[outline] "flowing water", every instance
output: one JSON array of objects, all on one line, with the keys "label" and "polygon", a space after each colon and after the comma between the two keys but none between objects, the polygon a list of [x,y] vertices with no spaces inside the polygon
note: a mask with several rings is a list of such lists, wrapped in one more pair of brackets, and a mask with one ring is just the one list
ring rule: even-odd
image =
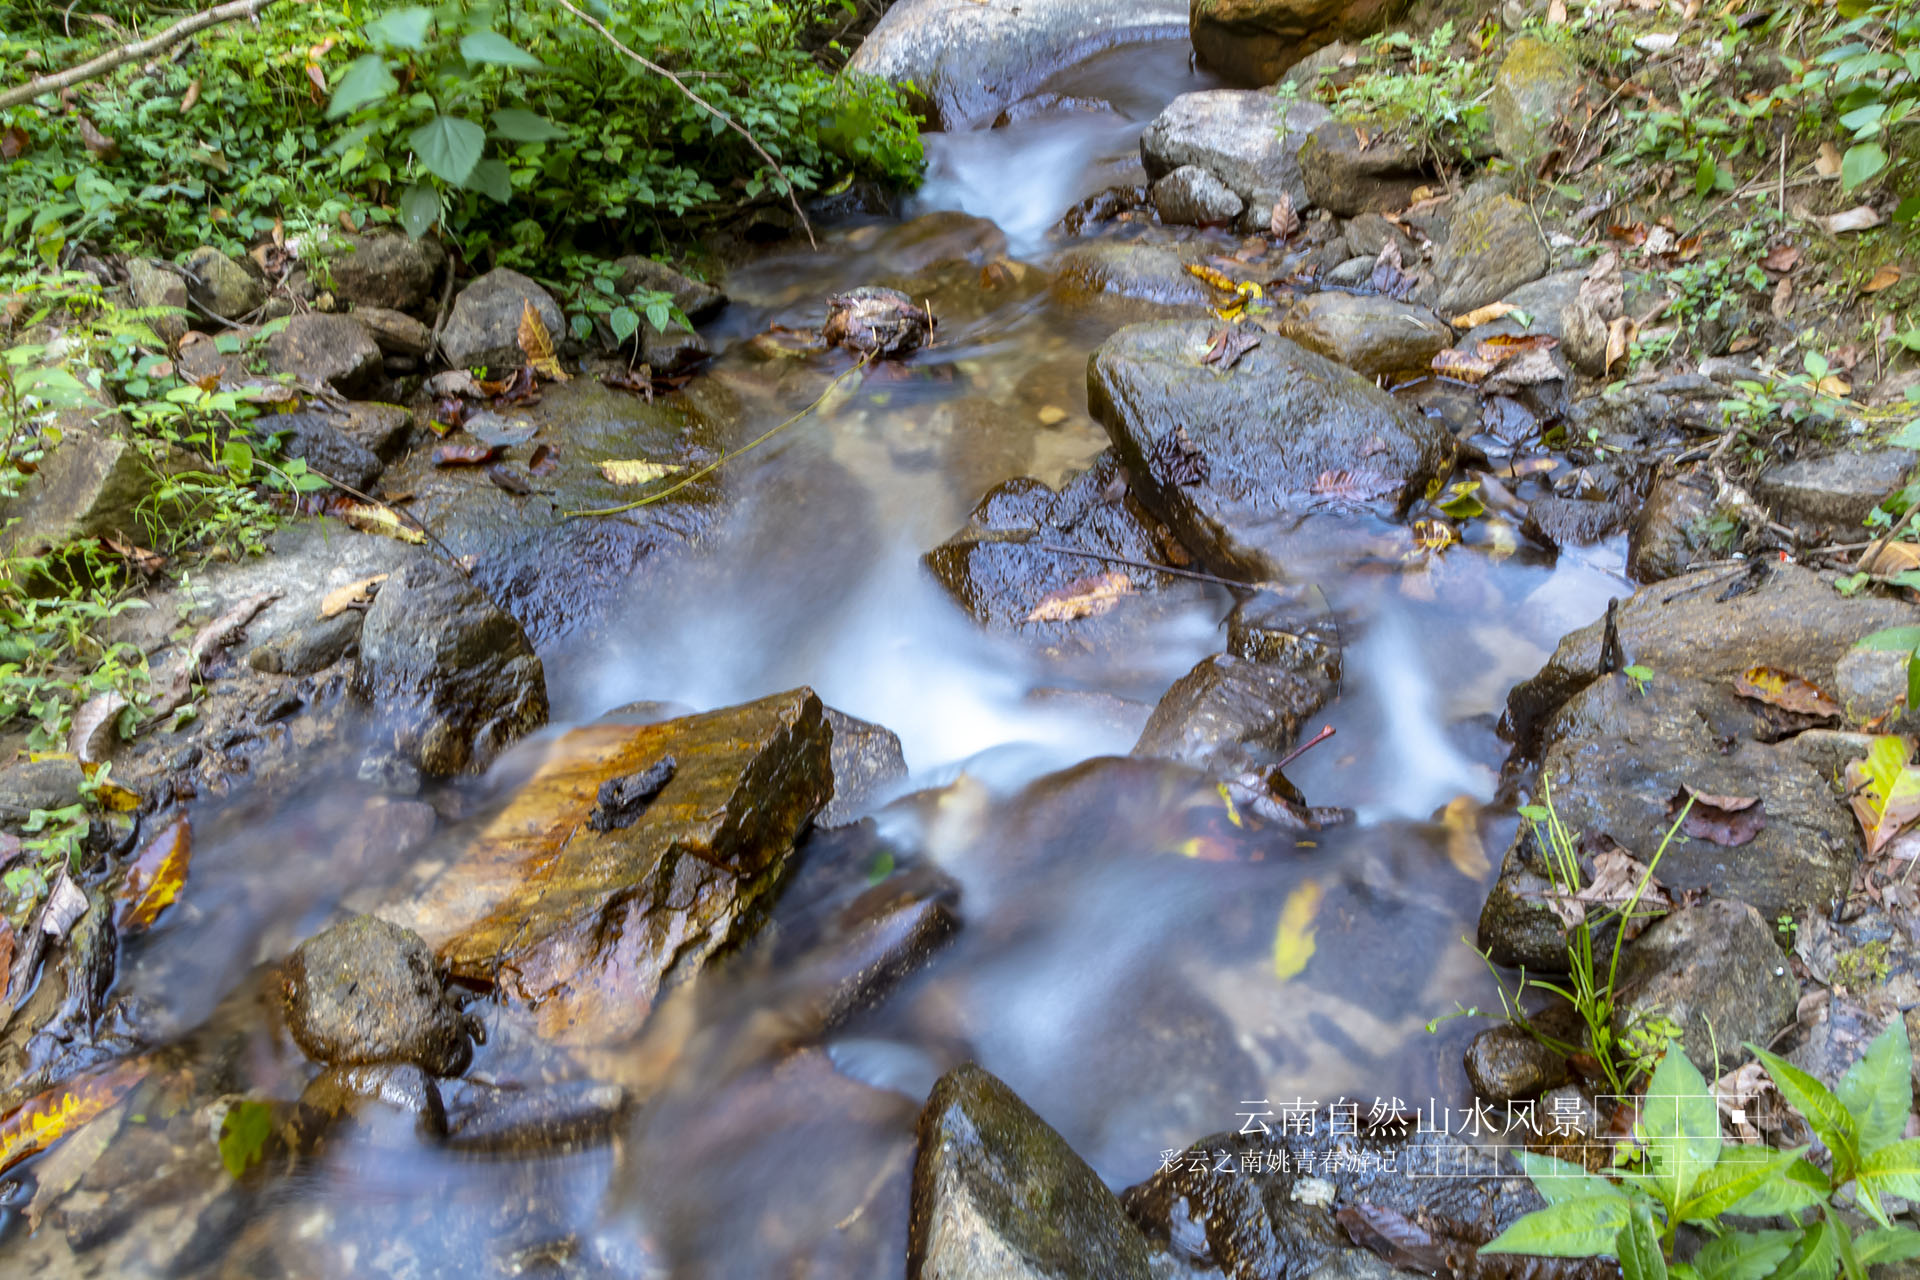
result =
[{"label": "flowing water", "polygon": [[[928,277],[940,342],[893,376],[878,369],[726,472],[737,499],[724,525],[544,654],[558,727],[640,700],[706,710],[806,683],[830,705],[897,731],[912,773],[866,825],[813,835],[768,933],[634,1044],[568,1058],[572,1073],[650,1086],[652,1096],[609,1142],[538,1154],[453,1153],[404,1132],[356,1132],[216,1226],[188,1270],[239,1275],[637,1274],[687,1277],[900,1275],[917,1106],[938,1074],[970,1057],[1007,1081],[1116,1187],[1152,1174],[1163,1151],[1239,1125],[1243,1099],[1458,1098],[1460,1052],[1477,1024],[1429,1019],[1494,997],[1486,970],[1465,943],[1513,819],[1480,814],[1504,751],[1493,725],[1508,689],[1621,588],[1617,547],[1549,564],[1471,546],[1403,571],[1374,567],[1328,587],[1345,621],[1345,688],[1323,717],[1338,733],[1288,769],[1311,803],[1355,808],[1357,823],[1302,839],[1249,839],[1226,818],[1217,793],[1178,768],[1125,757],[1147,707],[1192,663],[1221,648],[1228,592],[1196,582],[1124,661],[1043,654],[983,630],[952,604],[919,564],[993,484],[1023,474],[1058,482],[1106,446],[1085,405],[1084,362],[1115,316],[1055,301],[1039,273],[987,287],[973,264]],[[320,785],[274,810],[203,801],[190,896],[153,935],[129,947],[121,982],[163,1010],[187,1068],[266,1096],[297,1096],[307,1068],[274,1028],[259,969],[370,887],[406,873],[405,855],[338,860],[366,813]],[[1124,172],[1143,124],[1174,94],[1205,85],[1171,46],[1106,54],[1055,87],[1116,109],[1060,112],[977,133],[928,137],[930,178],[910,213],[960,209],[1000,225],[1014,261],[1045,265],[1059,213]],[[815,326],[829,292],[914,271],[915,233],[894,220],[831,228],[821,253],[781,252],[736,271],[717,339],[736,344],[710,374],[743,404],[742,441],[815,399],[827,378],[810,363],[752,354],[748,340],[773,325]],[[823,1035],[795,1036],[795,951],[887,865],[935,870],[958,884],[961,928],[950,944],[881,1003]],[[1316,904],[1312,958],[1288,979],[1275,973],[1276,922],[1303,890]],[[16,1223],[0,1243],[0,1264],[95,1271]],[[532,1050],[508,1033],[478,1051],[472,1079],[523,1081]],[[475,810],[511,787],[555,730],[515,752],[470,793]],[[178,1231],[179,1212],[155,1209],[134,1234]]]}]

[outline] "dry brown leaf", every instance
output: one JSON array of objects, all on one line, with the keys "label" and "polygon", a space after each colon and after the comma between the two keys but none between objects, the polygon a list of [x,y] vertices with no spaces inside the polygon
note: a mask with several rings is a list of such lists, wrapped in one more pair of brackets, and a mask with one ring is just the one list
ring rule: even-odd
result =
[{"label": "dry brown leaf", "polygon": [[85,764],[104,759],[111,750],[116,736],[115,728],[119,715],[132,704],[117,692],[102,692],[88,699],[74,714],[66,745],[67,750]]},{"label": "dry brown leaf", "polygon": [[320,606],[319,617],[324,620],[337,616],[349,609],[366,605],[370,603],[379,584],[387,580],[390,574],[382,573],[348,583],[329,592],[323,599]]},{"label": "dry brown leaf", "polygon": [[1608,323],[1604,362],[1605,371],[1610,373],[1615,365],[1627,357],[1637,327],[1630,317],[1621,314]]},{"label": "dry brown leaf", "polygon": [[402,522],[397,513],[387,507],[350,501],[335,508],[333,514],[343,522],[360,531],[379,534],[412,544],[424,544],[426,540],[424,534]]},{"label": "dry brown leaf", "polygon": [[560,366],[550,334],[531,301],[523,301],[523,309],[516,334],[517,344],[525,355],[529,366],[540,376],[556,382],[565,382],[569,377]]},{"label": "dry brown leaf", "polygon": [[1790,244],[1782,244],[1774,247],[1761,261],[1760,265],[1768,271],[1778,273],[1790,272],[1798,266],[1802,257],[1802,252],[1797,246]]},{"label": "dry brown leaf", "polygon": [[1475,328],[1499,319],[1518,309],[1511,303],[1504,301],[1497,301],[1450,319],[1450,323],[1455,328],[1465,330]]},{"label": "dry brown leaf", "polygon": [[1671,897],[1658,879],[1650,876],[1648,867],[1623,849],[1613,846],[1594,855],[1592,881],[1572,895],[1548,895],[1546,905],[1570,929],[1585,921],[1588,908],[1622,910],[1633,900],[1644,879],[1646,887],[1639,894],[1632,917],[1622,923],[1628,941],[1638,935],[1654,917],[1671,909]]},{"label": "dry brown leaf", "polygon": [[1078,579],[1061,589],[1044,596],[1024,619],[1028,622],[1065,622],[1104,614],[1114,607],[1121,597],[1133,593],[1133,586],[1129,576],[1123,572],[1111,571],[1099,575]]},{"label": "dry brown leaf", "polygon": [[1839,716],[1841,708],[1831,697],[1806,680],[1780,669],[1764,666],[1753,666],[1733,681],[1734,691],[1741,696],[1758,700],[1797,714],[1824,717]]},{"label": "dry brown leaf", "polygon": [[1701,792],[1687,786],[1669,802],[1668,817],[1677,816],[1684,807],[1687,811],[1681,827],[1682,834],[1726,847],[1738,847],[1751,842],[1766,825],[1764,807],[1755,797],[1727,796]]},{"label": "dry brown leaf", "polygon": [[85,148],[93,154],[104,159],[111,159],[119,153],[119,144],[116,140],[105,135],[84,115],[75,116],[78,133]]},{"label": "dry brown leaf", "polygon": [[179,109],[182,114],[190,112],[199,100],[201,92],[201,83],[199,78],[195,77],[191,82],[183,95]]},{"label": "dry brown leaf", "polygon": [[1204,264],[1191,263],[1186,266],[1186,271],[1213,288],[1231,294],[1237,291],[1237,283],[1220,271]]},{"label": "dry brown leaf", "polygon": [[1794,291],[1794,285],[1791,278],[1783,277],[1776,285],[1769,307],[1770,313],[1776,320],[1786,321],[1791,314]]},{"label": "dry brown leaf", "polygon": [[1260,345],[1261,336],[1256,330],[1238,325],[1226,325],[1212,335],[1207,352],[1202,357],[1201,364],[1230,371],[1245,353]]},{"label": "dry brown leaf", "polygon": [[1891,541],[1880,546],[1871,559],[1862,563],[1860,567],[1874,574],[1887,575],[1920,568],[1920,544],[1903,541]]},{"label": "dry brown leaf", "polygon": [[1830,140],[1821,144],[1814,163],[1815,171],[1819,176],[1829,178],[1837,176],[1841,173],[1843,161],[1840,153]]},{"label": "dry brown leaf", "polygon": [[1876,293],[1891,287],[1901,281],[1903,275],[1899,267],[1886,263],[1880,267],[1869,281],[1862,286],[1862,293]]},{"label": "dry brown leaf", "polygon": [[1270,219],[1269,232],[1273,238],[1284,241],[1290,238],[1300,228],[1300,220],[1289,196],[1282,192],[1274,205]]},{"label": "dry brown leaf", "polygon": [[1497,362],[1480,355],[1455,348],[1449,348],[1436,353],[1431,363],[1432,370],[1441,376],[1470,384],[1478,384],[1492,374]]},{"label": "dry brown leaf", "polygon": [[640,459],[624,460],[602,460],[596,464],[603,476],[613,484],[624,486],[648,484],[681,471],[681,467]]}]

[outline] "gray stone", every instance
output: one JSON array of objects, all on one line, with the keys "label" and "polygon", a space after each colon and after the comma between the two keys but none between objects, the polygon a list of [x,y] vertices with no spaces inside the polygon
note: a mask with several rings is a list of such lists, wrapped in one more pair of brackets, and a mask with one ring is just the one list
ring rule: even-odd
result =
[{"label": "gray stone", "polygon": [[288,959],[283,970],[283,996],[291,1035],[310,1058],[334,1066],[411,1063],[436,1076],[452,1076],[464,1071],[471,1057],[468,1019],[444,989],[435,956],[416,933],[375,917],[356,914],[305,941]]},{"label": "gray stone", "polygon": [[1681,475],[1661,475],[1656,478],[1641,509],[1629,526],[1627,569],[1633,580],[1644,583],[1660,581],[1684,573],[1697,561],[1711,557],[1705,524],[1714,510],[1713,496],[1704,479],[1697,481]]},{"label": "gray stone", "polygon": [[546,722],[548,707],[543,669],[518,621],[498,608],[457,569],[424,556],[392,575],[382,586],[365,618],[354,690],[388,722],[395,744],[428,774],[444,776],[483,768],[501,749]]},{"label": "gray stone", "polygon": [[1298,85],[1304,94],[1308,94],[1319,85],[1324,73],[1330,73],[1338,69],[1349,56],[1357,60],[1363,50],[1357,45],[1337,40],[1313,51],[1289,66],[1277,83],[1279,87]]},{"label": "gray stone", "polygon": [[266,286],[242,265],[209,245],[191,251],[182,265],[189,279],[188,296],[213,315],[226,320],[236,320],[258,309],[267,300]]},{"label": "gray stone", "polygon": [[412,418],[406,409],[396,405],[379,402],[354,402],[347,405],[344,413],[334,417],[337,429],[385,461],[392,461],[405,447],[411,431]]},{"label": "gray stone", "polygon": [[1357,256],[1343,260],[1325,274],[1325,283],[1336,287],[1356,289],[1367,285],[1377,264],[1376,257]]},{"label": "gray stone", "polygon": [[327,668],[345,656],[358,641],[365,613],[358,609],[348,609],[331,618],[315,620],[312,624],[291,629],[256,647],[247,656],[248,663],[255,671],[301,678]]},{"label": "gray stone", "polygon": [[1296,671],[1283,664],[1256,662],[1230,654],[1218,654],[1203,660],[1173,684],[1155,708],[1131,754],[1174,760],[1228,776],[1270,763],[1292,745],[1307,720],[1333,697],[1335,683],[1322,671]]},{"label": "gray stone", "polygon": [[1136,42],[1184,38],[1187,27],[1187,6],[1168,0],[901,0],[890,7],[861,43],[847,70],[915,88],[918,109],[935,127],[956,131],[986,126],[1003,109],[1037,89],[1048,76],[1103,49]]},{"label": "gray stone", "polygon": [[833,797],[816,819],[817,826],[831,828],[847,825],[861,815],[888,784],[908,775],[899,736],[882,726],[856,718],[832,708],[825,708],[825,715],[833,735],[832,751]]},{"label": "gray stone", "polygon": [[1186,165],[1205,169],[1245,201],[1262,191],[1270,214],[1275,192],[1285,192],[1301,213],[1309,203],[1297,156],[1306,134],[1329,119],[1326,109],[1313,102],[1285,103],[1267,91],[1214,90],[1183,94],[1166,107],[1141,136],[1140,155],[1150,178],[1158,179]]},{"label": "gray stone", "polygon": [[351,314],[366,330],[384,354],[420,358],[426,356],[431,340],[431,331],[426,324],[400,311],[378,307],[356,307]]},{"label": "gray stone", "polygon": [[1058,256],[1052,290],[1066,302],[1083,302],[1101,298],[1136,300],[1169,307],[1203,309],[1211,306],[1214,297],[1205,285],[1185,269],[1193,257],[1163,246],[1107,240],[1076,246]]},{"label": "gray stone", "polygon": [[1281,317],[1280,333],[1302,346],[1368,376],[1428,369],[1434,356],[1454,342],[1451,330],[1423,308],[1377,296],[1324,292],[1306,296]]},{"label": "gray stone", "polygon": [[337,302],[357,307],[374,307],[413,313],[438,297],[435,290],[447,262],[445,252],[436,240],[429,238],[412,239],[399,232],[377,231],[362,235],[330,233],[318,251],[325,264],[314,268],[319,278],[328,284]]},{"label": "gray stone", "polygon": [[1753,495],[1769,505],[1784,519],[1804,521],[1827,529],[1857,531],[1877,504],[1903,485],[1916,457],[1906,449],[1883,448],[1868,450],[1844,450],[1821,457],[1806,458],[1769,467],[1753,484]]},{"label": "gray stone", "polygon": [[1408,0],[1193,0],[1190,13],[1191,39],[1201,62],[1231,81],[1248,86],[1273,84],[1287,69],[1331,40],[1355,41],[1381,31],[1408,7]]},{"label": "gray stone", "polygon": [[302,459],[318,474],[364,492],[369,491],[385,466],[374,452],[339,428],[340,416],[314,411],[301,411],[256,419],[256,431],[279,438],[281,449],[288,457]]},{"label": "gray stone", "polygon": [[1435,310],[1449,316],[1465,313],[1502,298],[1518,287],[1544,275],[1550,265],[1547,249],[1525,205],[1509,195],[1495,195],[1471,201],[1456,217],[1434,266],[1439,292]]},{"label": "gray stone", "polygon": [[1412,203],[1414,190],[1433,181],[1421,152],[1407,143],[1380,137],[1378,129],[1363,129],[1350,122],[1333,121],[1317,126],[1298,148],[1298,160],[1304,189],[1311,203],[1344,218],[1367,212],[1385,213],[1403,209]]},{"label": "gray stone", "polygon": [[0,769],[0,822],[16,823],[25,821],[34,810],[54,810],[78,804],[81,800],[81,786],[85,776],[77,760],[46,759],[39,761],[24,761]]},{"label": "gray stone", "polygon": [[1143,1280],[1150,1275],[1147,1243],[1113,1194],[1053,1130],[1000,1081],[970,1062],[947,1073],[936,1085],[919,1120],[919,1154],[914,1167],[907,1276],[911,1280]]},{"label": "gray stone", "polygon": [[1523,1029],[1508,1023],[1487,1028],[1474,1037],[1463,1060],[1470,1084],[1482,1099],[1498,1102],[1532,1097],[1566,1082],[1569,1076],[1567,1060]]},{"label": "gray stone", "polygon": [[562,310],[547,291],[528,277],[506,268],[497,268],[462,289],[454,302],[440,342],[448,362],[455,367],[517,367],[526,361],[516,338],[525,305],[531,305],[557,343],[565,332]]},{"label": "gray stone", "polygon": [[173,313],[149,318],[145,323],[169,348],[177,344],[189,329],[189,293],[187,283],[179,273],[166,265],[149,259],[129,258],[126,263],[130,297],[137,309],[168,308]]},{"label": "gray stone", "polygon": [[380,350],[366,330],[350,316],[313,312],[290,316],[284,327],[266,340],[265,353],[270,371],[289,374],[312,386],[329,386],[348,396],[368,390],[380,378],[382,367]]},{"label": "gray stone", "polygon": [[1570,498],[1549,495],[1530,502],[1521,530],[1524,535],[1555,550],[1595,544],[1612,535],[1624,523],[1624,513],[1614,501]]},{"label": "gray stone", "polygon": [[1242,199],[1209,172],[1188,164],[1155,181],[1151,189],[1151,195],[1162,222],[1173,225],[1225,225],[1238,217],[1244,206]]},{"label": "gray stone", "polygon": [[[1338,554],[1348,554],[1358,513],[1395,514],[1450,464],[1455,443],[1444,427],[1413,412],[1358,375],[1277,335],[1265,337],[1228,371],[1203,363],[1216,322],[1171,320],[1128,326],[1109,338],[1089,360],[1089,404],[1092,415],[1106,427],[1133,492],[1208,568],[1258,581],[1309,577]],[[1329,472],[1347,472],[1366,492],[1351,503],[1332,504],[1313,487]]]},{"label": "gray stone", "polygon": [[1419,260],[1419,251],[1406,233],[1378,213],[1365,213],[1354,216],[1346,225],[1344,233],[1351,254],[1376,260],[1387,244],[1391,243],[1396,247],[1404,264],[1413,264]]},{"label": "gray stone", "polygon": [[148,504],[161,474],[195,469],[202,464],[184,453],[169,451],[152,460],[131,442],[107,431],[67,422],[60,443],[47,451],[18,496],[0,500],[0,549],[9,555],[36,556],[80,539],[111,537],[144,545],[150,540],[149,517],[167,518],[174,510],[151,511]]},{"label": "gray stone", "polygon": [[1770,1044],[1776,1032],[1793,1021],[1799,989],[1771,924],[1754,907],[1741,901],[1716,900],[1674,912],[1656,923],[1624,950],[1617,981],[1616,1030],[1622,1033],[1658,1017],[1680,1027],[1679,1043],[1689,1058],[1711,1081],[1748,1058],[1744,1043]]},{"label": "gray stone", "polygon": [[698,333],[677,324],[670,324],[666,330],[656,329],[650,321],[642,320],[640,332],[640,358],[655,374],[671,374],[688,370],[711,356],[711,347]]},{"label": "gray stone", "polygon": [[1507,159],[1521,165],[1546,152],[1553,126],[1578,105],[1582,79],[1577,65],[1558,48],[1534,37],[1521,37],[1511,41],[1494,82],[1489,108],[1495,148]]},{"label": "gray stone", "polygon": [[646,290],[671,294],[675,305],[696,325],[715,317],[729,302],[728,296],[721,290],[707,283],[695,280],[657,260],[637,255],[628,255],[615,260],[613,266],[621,272],[616,286],[624,293]]}]

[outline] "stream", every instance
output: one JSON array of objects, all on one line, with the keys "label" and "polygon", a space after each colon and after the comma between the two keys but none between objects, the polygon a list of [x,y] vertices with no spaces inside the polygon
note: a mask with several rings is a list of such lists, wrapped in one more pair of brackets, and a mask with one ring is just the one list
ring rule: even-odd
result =
[{"label": "stream", "polygon": [[[1046,652],[981,628],[921,564],[992,486],[1020,475],[1060,484],[1108,445],[1086,408],[1086,357],[1126,314],[1066,302],[1043,285],[1060,213],[1127,172],[1141,128],[1172,96],[1211,84],[1188,67],[1185,42],[1095,57],[1052,87],[1115,110],[1056,112],[973,133],[928,135],[929,179],[902,217],[824,227],[820,253],[782,248],[730,273],[731,307],[707,334],[722,353],[707,375],[744,406],[732,432],[744,442],[821,395],[825,374],[752,349],[769,326],[817,326],[825,296],[884,276],[915,275],[927,214],[963,213],[995,223],[1030,279],[987,288],[979,266],[927,270],[938,343],[903,366],[845,383],[816,413],[728,466],[729,512],[693,549],[652,568],[589,622],[543,648],[553,721],[465,790],[467,813],[484,815],[564,729],[638,702],[653,716],[722,707],[806,684],[828,705],[896,732],[909,769],[861,824],[811,834],[767,931],[630,1046],[580,1051],[567,1064],[581,1075],[654,1088],[612,1138],[528,1154],[449,1149],[391,1128],[364,1127],[249,1202],[193,1273],[241,1276],[264,1249],[300,1275],[611,1274],[687,1277],[900,1276],[918,1107],[939,1074],[971,1058],[1008,1083],[1115,1188],[1152,1175],[1164,1153],[1239,1124],[1246,1100],[1464,1099],[1460,1054],[1481,1020],[1429,1022],[1462,1006],[1499,1006],[1492,978],[1467,941],[1514,818],[1483,811],[1507,749],[1494,730],[1508,690],[1625,587],[1620,539],[1550,561],[1479,545],[1395,570],[1373,560],[1316,586],[1343,626],[1342,696],[1314,721],[1336,731],[1287,770],[1311,804],[1352,808],[1357,821],[1289,841],[1249,842],[1190,770],[1126,755],[1157,697],[1196,661],[1221,650],[1231,591],[1192,580],[1124,651]],[[253,1089],[298,1088],[303,1067],[256,993],[263,967],[373,885],[405,876],[406,856],[343,867],[326,856],[359,811],[321,780],[280,804],[201,799],[190,902],[128,950],[120,982],[163,1011],[175,1061]],[[793,950],[853,893],[897,867],[958,885],[954,939],[880,1001],[792,1051]],[[0,1236],[0,1269],[15,1275],[99,1274],[49,1232]],[[1306,885],[1318,907],[1305,969],[1276,974],[1276,921]],[[524,1080],[536,1049],[506,1030],[477,1051],[470,1080]],[[179,1231],[170,1206],[133,1232]]]}]

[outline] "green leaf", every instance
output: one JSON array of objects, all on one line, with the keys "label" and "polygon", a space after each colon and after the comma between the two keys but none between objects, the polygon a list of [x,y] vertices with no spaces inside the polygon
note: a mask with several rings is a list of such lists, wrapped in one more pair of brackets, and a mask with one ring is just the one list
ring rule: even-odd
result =
[{"label": "green leaf", "polygon": [[514,142],[533,142],[561,140],[569,136],[566,130],[534,112],[521,109],[505,108],[493,112],[490,118],[497,136]]},{"label": "green leaf", "polygon": [[608,321],[617,342],[624,344],[638,331],[640,318],[631,308],[623,305],[614,308],[608,315]]},{"label": "green leaf", "polygon": [[357,58],[349,67],[334,88],[326,115],[329,120],[336,119],[362,107],[384,99],[398,89],[398,82],[392,74],[385,60],[376,54],[369,53]]},{"label": "green leaf", "polygon": [[1833,1188],[1823,1172],[1803,1158],[1791,1164],[1776,1180],[1766,1184],[1727,1211],[1740,1216],[1763,1217],[1800,1211],[1823,1202],[1831,1193]]},{"label": "green leaf", "polygon": [[1912,707],[1920,707],[1920,648],[1916,648],[1908,657],[1907,666],[1907,706]]},{"label": "green leaf", "polygon": [[1696,170],[1694,184],[1697,195],[1703,197],[1711,193],[1715,188],[1717,177],[1717,166],[1711,155],[1703,155]]},{"label": "green leaf", "polygon": [[1791,1251],[1788,1257],[1774,1273],[1772,1280],[1833,1280],[1839,1260],[1839,1250],[1829,1223],[1823,1220],[1814,1223],[1804,1231],[1801,1239]]},{"label": "green leaf", "polygon": [[411,185],[400,198],[399,210],[402,226],[411,238],[418,239],[434,226],[440,215],[440,198],[436,190],[429,184],[424,182]]},{"label": "green leaf", "polygon": [[1771,1052],[1749,1043],[1748,1047],[1761,1060],[1784,1099],[1801,1114],[1833,1155],[1835,1185],[1844,1185],[1860,1162],[1857,1133],[1852,1116],[1820,1081]]},{"label": "green leaf", "polygon": [[1727,1211],[1784,1174],[1788,1168],[1804,1156],[1805,1148],[1781,1152],[1761,1146],[1724,1144],[1715,1165],[1699,1178],[1690,1197],[1675,1213],[1678,1221],[1697,1221],[1710,1220]]},{"label": "green leaf", "polygon": [[1850,1226],[1839,1218],[1830,1205],[1822,1209],[1847,1280],[1868,1280],[1865,1267],[1861,1264],[1854,1249]]},{"label": "green leaf", "polygon": [[670,301],[661,300],[648,303],[645,310],[646,318],[656,331],[664,333],[672,323],[673,308]]},{"label": "green leaf", "polygon": [[1646,1089],[1636,1133],[1647,1145],[1650,1167],[1663,1200],[1671,1210],[1686,1201],[1699,1177],[1714,1166],[1720,1155],[1721,1143],[1717,1108],[1704,1078],[1676,1044],[1665,1053]]},{"label": "green leaf", "polygon": [[1616,1253],[1621,1265],[1623,1280],[1667,1280],[1667,1271],[1659,1239],[1653,1224],[1650,1210],[1645,1203],[1636,1203],[1632,1207],[1627,1224],[1619,1233],[1616,1243]]},{"label": "green leaf", "polygon": [[1870,1185],[1876,1190],[1884,1190],[1908,1199],[1920,1199],[1920,1138],[1889,1144],[1867,1153],[1859,1163],[1858,1172],[1862,1185]]},{"label": "green leaf", "polygon": [[511,203],[513,193],[510,173],[505,163],[497,159],[485,159],[476,164],[466,184],[467,188],[479,191],[500,204]]},{"label": "green leaf", "polygon": [[1869,1266],[1900,1261],[1920,1255],[1920,1232],[1906,1226],[1881,1227],[1867,1232],[1854,1241],[1855,1253],[1862,1265]]},{"label": "green leaf", "polygon": [[1619,1194],[1565,1200],[1524,1216],[1479,1250],[1483,1253],[1517,1253],[1556,1257],[1586,1257],[1610,1253],[1616,1246],[1618,1235],[1628,1220],[1631,1201]]},{"label": "green leaf", "polygon": [[1801,1233],[1793,1228],[1752,1232],[1731,1232],[1704,1245],[1692,1259],[1701,1280],[1764,1280],[1788,1254]]},{"label": "green leaf", "polygon": [[1920,646],[1920,626],[1899,626],[1876,631],[1857,641],[1854,647],[1869,650],[1910,652]]},{"label": "green leaf", "polygon": [[268,1103],[252,1100],[242,1100],[232,1105],[223,1118],[217,1147],[223,1164],[231,1176],[237,1179],[243,1175],[248,1167],[260,1159],[265,1143],[272,1130],[272,1108]]},{"label": "green leaf", "polygon": [[470,33],[461,39],[459,46],[462,57],[470,63],[505,66],[531,70],[541,69],[544,64],[536,57],[490,29]]},{"label": "green leaf", "polygon": [[255,462],[254,452],[249,444],[240,440],[229,440],[223,447],[221,457],[222,465],[233,479],[239,483],[247,483],[251,479]]},{"label": "green leaf", "polygon": [[1851,1066],[1838,1083],[1835,1096],[1854,1120],[1860,1146],[1870,1159],[1873,1152],[1899,1140],[1912,1106],[1912,1054],[1903,1017],[1893,1017],[1884,1031],[1871,1043],[1862,1058]]},{"label": "green leaf", "polygon": [[1877,143],[1863,142],[1851,147],[1842,158],[1841,173],[1844,189],[1851,190],[1870,180],[1886,167],[1888,160],[1886,153]]},{"label": "green leaf", "polygon": [[411,6],[389,12],[366,26],[364,31],[369,40],[376,44],[413,51],[418,51],[424,48],[433,23],[432,9],[419,6]]},{"label": "green leaf", "polygon": [[408,143],[428,170],[454,187],[464,185],[481,157],[485,142],[485,131],[471,120],[442,114],[409,133]]},{"label": "green leaf", "polygon": [[1581,1166],[1522,1149],[1515,1152],[1516,1159],[1538,1192],[1550,1205],[1572,1200],[1624,1197],[1626,1193],[1613,1183],[1589,1172]]}]

